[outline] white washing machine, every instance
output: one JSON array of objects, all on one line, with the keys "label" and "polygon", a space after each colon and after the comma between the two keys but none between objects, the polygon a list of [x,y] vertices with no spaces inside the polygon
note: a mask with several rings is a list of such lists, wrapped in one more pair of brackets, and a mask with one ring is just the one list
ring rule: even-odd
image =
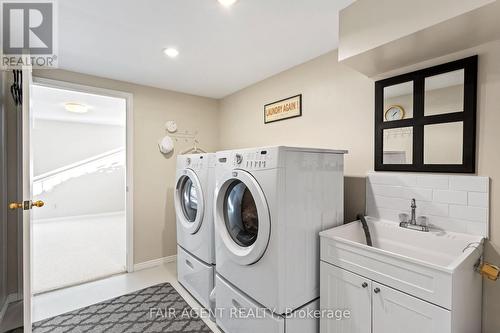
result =
[{"label": "white washing machine", "polygon": [[201,154],[179,155],[177,159],[176,184],[174,198],[177,221],[177,267],[178,281],[207,309],[211,308],[210,301],[210,294],[214,287],[214,267],[215,263],[214,242],[213,207],[213,198],[215,182],[214,176],[215,154]]},{"label": "white washing machine", "polygon": [[242,303],[258,305],[272,310],[275,320],[260,321],[254,325],[247,321],[246,329],[234,327],[230,317],[222,315],[217,317],[217,324],[229,333],[251,332],[252,328],[268,325],[264,332],[282,332],[282,327],[287,327],[286,332],[293,332],[292,326],[278,323],[286,320],[288,315],[308,304],[314,308],[319,295],[319,231],[343,224],[343,183],[344,150],[332,150],[286,147],[269,147],[218,152],[216,164],[215,215],[217,272],[216,285],[216,307],[228,312],[232,308],[239,308]]}]

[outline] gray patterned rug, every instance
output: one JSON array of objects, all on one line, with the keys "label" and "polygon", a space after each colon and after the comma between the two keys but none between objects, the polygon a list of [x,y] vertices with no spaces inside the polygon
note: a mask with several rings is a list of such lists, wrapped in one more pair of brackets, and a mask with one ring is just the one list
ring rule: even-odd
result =
[{"label": "gray patterned rug", "polygon": [[117,333],[167,332],[171,333],[182,332],[212,332],[202,320],[192,315],[191,309],[187,303],[169,283],[164,283],[100,303],[34,323],[33,328],[33,333],[83,333],[87,332],[92,333],[104,332]]}]

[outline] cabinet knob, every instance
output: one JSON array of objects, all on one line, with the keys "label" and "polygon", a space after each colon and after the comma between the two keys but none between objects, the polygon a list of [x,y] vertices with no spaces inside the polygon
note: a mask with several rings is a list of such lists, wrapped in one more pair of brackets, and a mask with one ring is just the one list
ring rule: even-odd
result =
[{"label": "cabinet knob", "polygon": [[380,293],[381,289],[380,291],[380,288],[375,288],[374,291],[376,294]]},{"label": "cabinet knob", "polygon": [[367,288],[368,287],[368,283],[364,282],[363,282],[361,286],[364,288]]}]

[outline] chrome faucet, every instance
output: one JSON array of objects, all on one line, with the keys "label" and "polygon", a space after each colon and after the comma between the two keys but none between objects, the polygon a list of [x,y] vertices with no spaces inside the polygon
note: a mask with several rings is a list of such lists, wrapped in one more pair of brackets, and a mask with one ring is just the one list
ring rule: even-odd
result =
[{"label": "chrome faucet", "polygon": [[416,217],[416,210],[417,206],[416,205],[416,201],[415,199],[411,199],[411,218],[409,223],[413,225],[415,225],[417,224]]},{"label": "chrome faucet", "polygon": [[416,209],[417,207],[415,199],[411,199],[411,214],[409,217],[407,213],[399,214],[400,223],[400,227],[415,230],[426,232],[430,230],[427,224],[427,217],[424,216],[416,217]]}]

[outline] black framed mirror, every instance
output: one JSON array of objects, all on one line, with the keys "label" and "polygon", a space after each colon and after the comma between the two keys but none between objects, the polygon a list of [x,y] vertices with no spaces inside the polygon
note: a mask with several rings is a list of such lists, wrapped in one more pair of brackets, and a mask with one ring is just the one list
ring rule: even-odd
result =
[{"label": "black framed mirror", "polygon": [[444,172],[465,173],[475,173],[476,145],[476,117],[478,56],[463,59],[375,82],[375,171]]}]

